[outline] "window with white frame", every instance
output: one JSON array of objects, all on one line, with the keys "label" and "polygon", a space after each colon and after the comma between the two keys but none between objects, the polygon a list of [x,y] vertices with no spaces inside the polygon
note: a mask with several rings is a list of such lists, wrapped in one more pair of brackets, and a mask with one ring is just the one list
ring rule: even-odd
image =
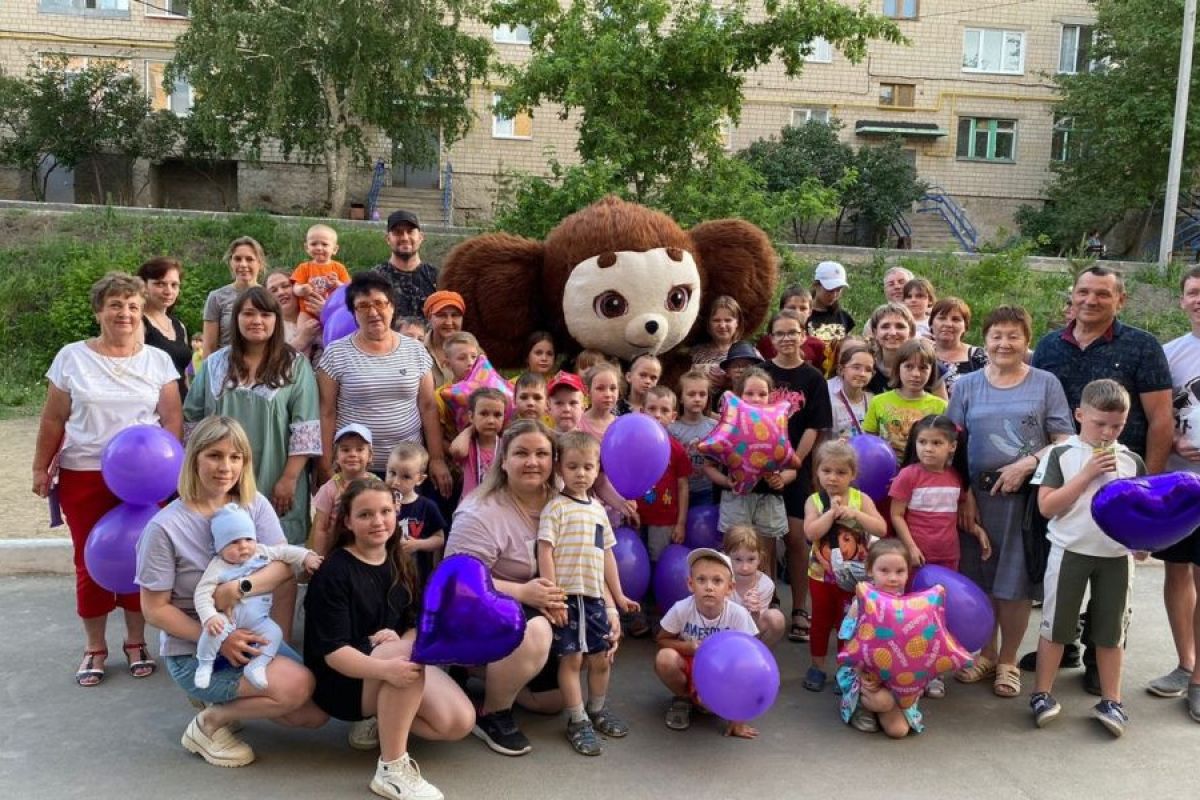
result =
[{"label": "window with white frame", "polygon": [[80,14],[111,15],[127,15],[129,11],[129,0],[38,0],[38,11],[43,12]]},{"label": "window with white frame", "polygon": [[970,117],[963,117],[959,119],[958,130],[957,155],[961,159],[1003,162],[1015,162],[1016,120]]},{"label": "window with white frame", "polygon": [[883,16],[895,19],[918,19],[919,5],[918,0],[883,0]]},{"label": "window with white frame", "polygon": [[190,18],[190,0],[148,0],[144,4],[145,16],[152,17],[181,18]]},{"label": "window with white frame", "polygon": [[165,62],[155,62],[147,61],[146,66],[146,84],[151,100],[151,107],[153,111],[167,110],[178,116],[187,116],[190,112],[194,102],[194,94],[192,88],[187,81],[181,78],[177,79],[169,93],[164,86]]},{"label": "window with white frame", "polygon": [[967,28],[964,32],[964,42],[962,70],[966,72],[1009,74],[1024,74],[1024,51],[1025,35],[1022,31],[990,29]]},{"label": "window with white frame", "polygon": [[525,25],[518,25],[514,26],[506,25],[498,25],[493,28],[492,34],[493,42],[503,44],[514,44],[527,45],[531,43],[531,35],[530,28]]},{"label": "window with white frame", "polygon": [[797,127],[802,126],[810,122],[818,122],[822,124],[829,124],[831,120],[831,110],[826,107],[798,107],[791,109],[791,126]]},{"label": "window with white frame", "polygon": [[833,48],[830,42],[822,37],[816,37],[807,43],[809,51],[804,57],[805,61],[811,63],[831,63],[833,59]]},{"label": "window with white frame", "polygon": [[1073,140],[1074,133],[1073,117],[1057,114],[1056,113],[1052,133],[1051,160],[1063,163],[1072,157],[1075,144]]},{"label": "window with white frame", "polygon": [[1084,72],[1091,72],[1098,64],[1090,58],[1093,41],[1093,27],[1085,25],[1065,24],[1061,28],[1060,48],[1058,66],[1058,73],[1074,74]]},{"label": "window with white frame", "polygon": [[[530,113],[522,112],[513,117],[503,117],[497,113],[493,113],[492,122],[492,138],[511,139],[532,139],[532,119]],[[500,102],[500,95],[496,94],[492,97],[493,107]]]}]

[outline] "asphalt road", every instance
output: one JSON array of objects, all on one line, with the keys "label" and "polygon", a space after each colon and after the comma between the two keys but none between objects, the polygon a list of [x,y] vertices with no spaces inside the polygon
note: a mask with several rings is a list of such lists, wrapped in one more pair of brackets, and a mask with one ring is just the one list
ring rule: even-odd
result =
[{"label": "asphalt road", "polygon": [[[834,694],[805,692],[800,683],[807,660],[806,646],[782,642],[775,650],[784,677],[780,696],[770,713],[756,723],[762,733],[757,741],[723,739],[717,719],[699,717],[689,732],[668,731],[662,721],[668,698],[651,671],[652,644],[634,641],[621,651],[609,700],[633,728],[627,739],[609,742],[602,758],[574,755],[564,737],[562,720],[517,713],[535,751],[516,760],[495,755],[474,738],[451,744],[414,743],[413,753],[426,776],[451,798],[738,798],[809,797],[832,798],[1194,798],[1199,794],[1200,726],[1188,718],[1183,700],[1160,700],[1145,693],[1143,684],[1175,663],[1161,600],[1162,569],[1139,567],[1124,690],[1131,723],[1125,737],[1116,741],[1087,715],[1095,699],[1081,692],[1078,670],[1062,674],[1056,693],[1065,710],[1055,726],[1039,731],[1033,727],[1027,704],[1030,675],[1022,698],[1002,701],[982,685],[966,686],[950,681],[947,699],[923,701],[927,733],[898,742],[856,732],[838,722]],[[137,682],[121,669],[119,628],[110,630],[110,670],[102,686],[84,690],[72,682],[83,638],[73,611],[73,580],[61,577],[0,577],[0,797],[18,799],[368,797],[375,756],[348,749],[345,724],[333,721],[320,731],[295,731],[251,722],[242,734],[258,753],[256,764],[240,769],[217,769],[181,749],[179,738],[193,711],[165,673]]]}]

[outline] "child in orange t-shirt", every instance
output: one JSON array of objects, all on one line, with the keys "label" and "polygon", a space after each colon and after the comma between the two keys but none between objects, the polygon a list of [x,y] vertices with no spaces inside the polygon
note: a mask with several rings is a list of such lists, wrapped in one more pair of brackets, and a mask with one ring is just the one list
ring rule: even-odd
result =
[{"label": "child in orange t-shirt", "polygon": [[304,299],[297,324],[302,327],[306,320],[318,318],[319,314],[311,300],[306,299],[318,295],[327,298],[337,287],[350,281],[349,273],[343,264],[332,259],[338,251],[338,239],[336,231],[327,225],[317,224],[308,229],[305,239],[305,249],[311,260],[299,264],[292,273],[293,293],[299,298]]}]

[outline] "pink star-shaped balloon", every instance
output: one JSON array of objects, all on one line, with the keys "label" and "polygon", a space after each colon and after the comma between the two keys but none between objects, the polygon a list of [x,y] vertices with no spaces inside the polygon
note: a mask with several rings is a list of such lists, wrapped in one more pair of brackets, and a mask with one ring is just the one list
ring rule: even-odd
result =
[{"label": "pink star-shaped balloon", "polygon": [[917,702],[927,684],[940,674],[958,669],[972,662],[971,656],[945,627],[945,589],[940,585],[899,597],[879,590],[864,581],[857,586],[858,624],[855,633],[838,654],[839,663],[856,667],[877,675],[894,694],[899,705],[906,709]]},{"label": "pink star-shaped balloon", "polygon": [[723,398],[721,415],[717,425],[707,437],[696,445],[699,452],[712,457],[725,467],[733,485],[734,494],[748,494],[764,473],[776,472],[796,465],[795,453],[788,437],[787,423],[791,404],[785,400],[760,406],[746,402],[731,392],[726,392]]},{"label": "pink star-shaped balloon", "polygon": [[443,387],[439,390],[441,398],[449,412],[458,431],[462,430],[468,425],[469,399],[473,392],[481,388],[495,388],[504,393],[506,406],[505,423],[510,419],[513,408],[513,391],[511,385],[496,371],[486,356],[481,355],[463,380]]}]

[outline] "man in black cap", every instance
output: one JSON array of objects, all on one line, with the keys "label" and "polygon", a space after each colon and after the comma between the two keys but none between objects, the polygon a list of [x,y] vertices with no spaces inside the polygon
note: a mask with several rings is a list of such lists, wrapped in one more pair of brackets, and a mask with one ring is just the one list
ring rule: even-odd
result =
[{"label": "man in black cap", "polygon": [[426,298],[436,290],[438,271],[437,266],[422,261],[419,252],[423,237],[418,217],[415,213],[405,210],[397,210],[388,217],[386,238],[391,252],[390,259],[371,268],[387,279],[392,287],[392,300],[394,305],[393,326],[397,331],[403,319],[414,317],[423,318],[422,308]]}]

